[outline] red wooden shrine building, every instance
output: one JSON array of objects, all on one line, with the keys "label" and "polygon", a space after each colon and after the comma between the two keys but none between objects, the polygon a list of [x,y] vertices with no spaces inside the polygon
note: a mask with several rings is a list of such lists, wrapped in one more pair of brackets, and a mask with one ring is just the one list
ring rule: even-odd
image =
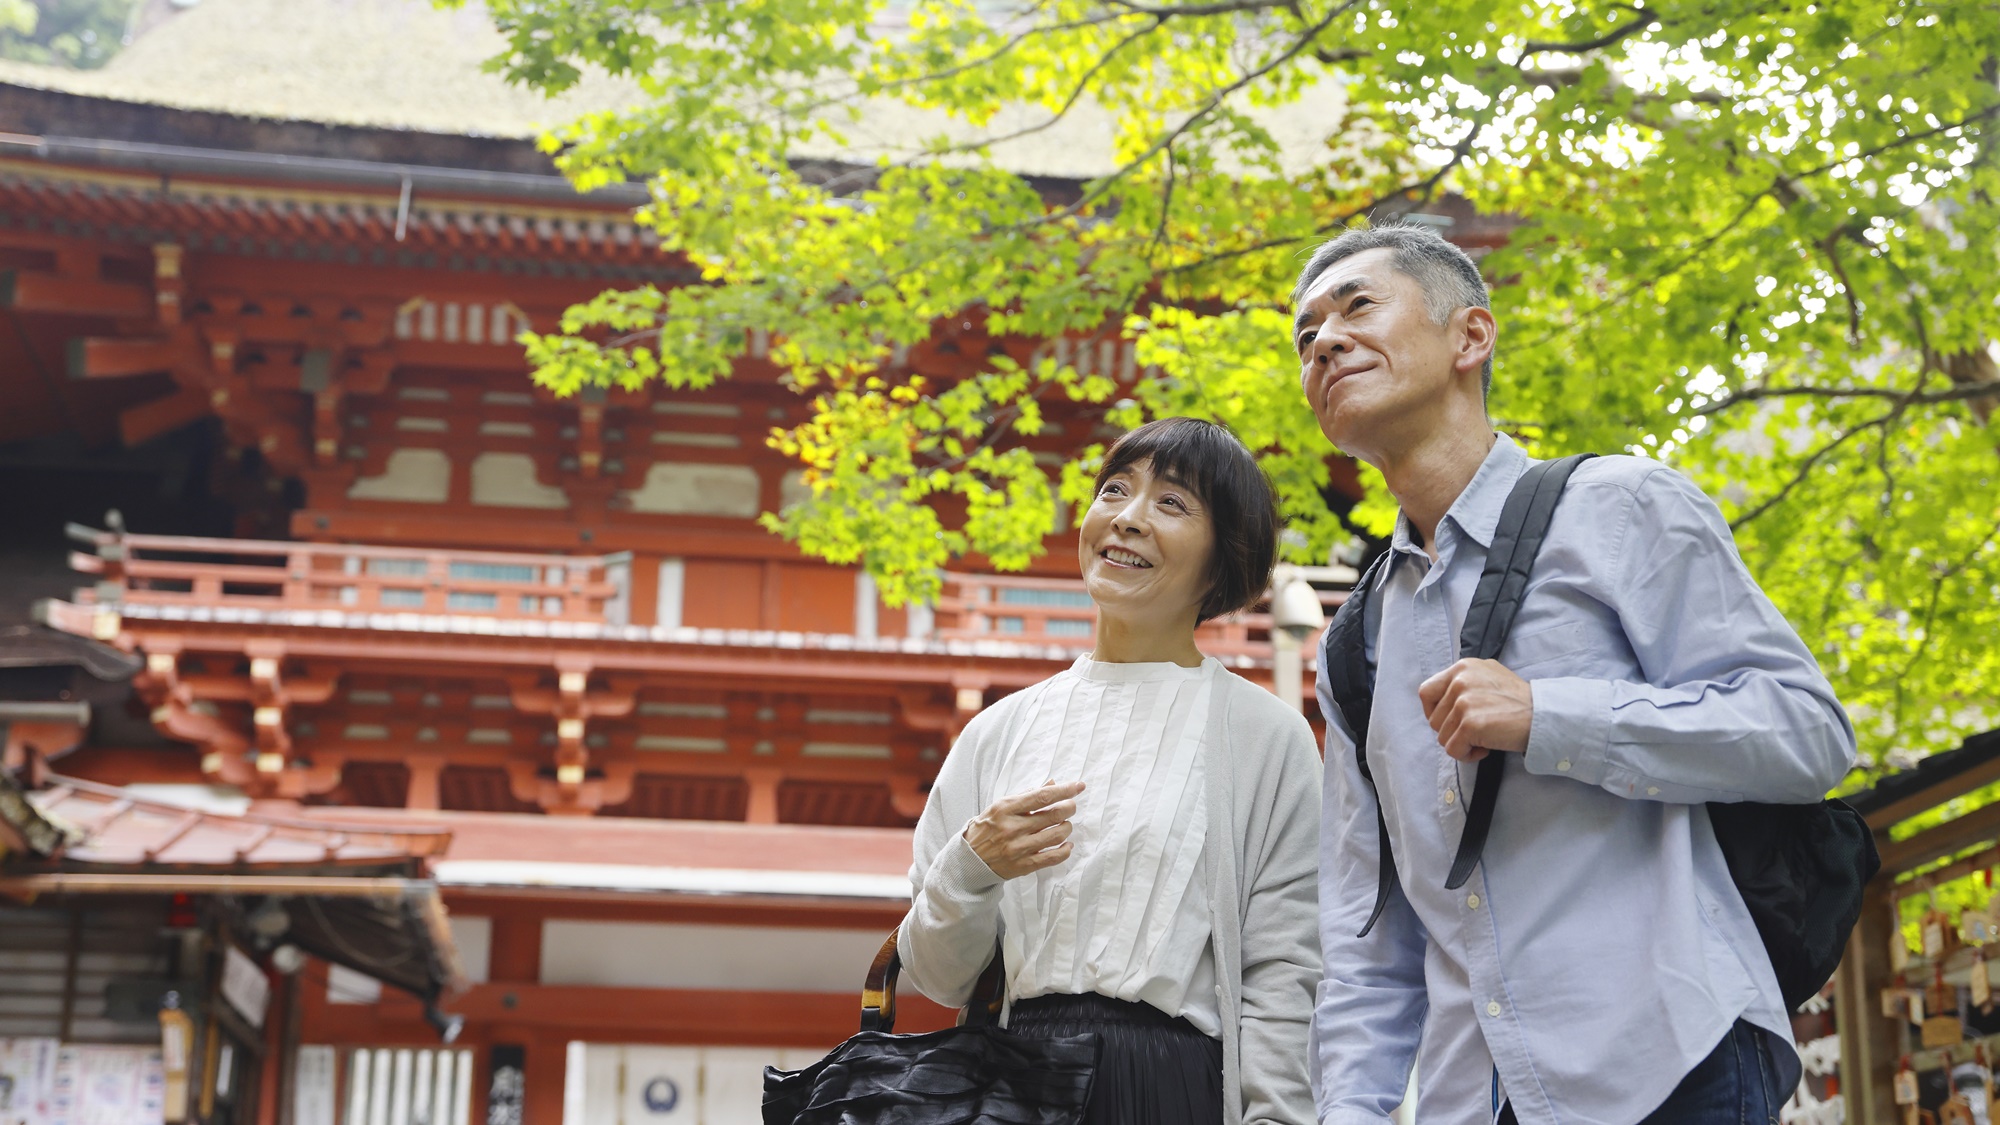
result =
[{"label": "red wooden shrine building", "polygon": [[[561,401],[531,385],[514,335],[611,286],[691,280],[628,216],[639,190],[578,197],[524,138],[453,128],[419,90],[406,122],[290,107],[282,91],[314,81],[293,41],[348,5],[211,0],[147,35],[96,76],[0,70],[0,489],[7,503],[10,630],[0,636],[0,701],[8,769],[52,820],[91,785],[124,787],[135,808],[188,807],[241,833],[319,831],[329,857],[360,836],[415,840],[393,862],[449,911],[448,937],[414,925],[399,948],[433,966],[430,999],[348,947],[358,930],[292,943],[323,869],[256,867],[251,849],[177,858],[173,815],[119,861],[148,888],[237,904],[208,940],[243,947],[279,997],[232,1077],[198,1056],[191,1081],[216,1095],[190,1111],[205,1120],[381,1125],[473,1119],[750,1122],[762,1064],[810,1058],[852,1030],[861,968],[907,905],[908,830],[955,731],[999,696],[1050,675],[1089,647],[1092,619],[1063,535],[1027,575],[953,572],[935,609],[890,609],[863,574],[804,558],[754,523],[798,488],[794,466],[765,447],[764,434],[803,415],[752,337],[731,380],[706,393],[591,393]],[[62,988],[0,968],[0,1040],[160,1042],[151,1010],[117,1024],[69,953]],[[1053,354],[1124,380],[1142,376],[1119,339],[1017,340],[947,326],[895,365],[947,381],[995,354]],[[1204,648],[1269,683],[1269,620],[1249,613],[1208,627]],[[514,97],[458,60],[412,78],[410,48],[366,27],[381,75]],[[0,833],[0,894],[80,919],[106,885],[70,882],[11,883]],[[385,3],[355,8],[420,46],[462,16]],[[1052,455],[1093,438],[1094,419],[1056,416],[1039,446]],[[369,106],[386,96],[326,52],[324,80]],[[913,1001],[906,1023],[946,1018]],[[226,57],[236,86],[202,68]]]}]

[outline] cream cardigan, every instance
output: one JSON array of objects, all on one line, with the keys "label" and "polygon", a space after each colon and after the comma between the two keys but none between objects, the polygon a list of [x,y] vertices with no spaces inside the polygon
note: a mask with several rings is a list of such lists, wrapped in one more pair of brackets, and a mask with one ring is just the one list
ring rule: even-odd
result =
[{"label": "cream cardigan", "polygon": [[[1268,692],[1225,670],[1217,670],[1203,743],[1207,822],[1203,852],[1224,1056],[1225,1110],[1227,1125],[1311,1125],[1315,1116],[1308,1078],[1308,1031],[1320,969],[1317,929],[1317,860],[1321,765],[1309,725]],[[1047,687],[1047,681],[1003,699],[968,723],[941,769],[914,837],[913,905],[901,929],[900,948],[906,978],[925,995],[949,1006],[963,1004],[994,948],[1001,883],[962,841],[963,826],[1005,793],[993,792],[1006,754]]]}]

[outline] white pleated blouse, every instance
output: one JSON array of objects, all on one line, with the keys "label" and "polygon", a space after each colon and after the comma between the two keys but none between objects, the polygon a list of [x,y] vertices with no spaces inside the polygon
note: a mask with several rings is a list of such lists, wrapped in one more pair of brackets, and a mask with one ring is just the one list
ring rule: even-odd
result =
[{"label": "white pleated blouse", "polygon": [[1219,664],[1211,658],[1195,669],[1168,663],[1115,664],[1082,658],[1050,682],[1000,768],[996,795],[1022,793],[1051,781],[1084,781],[1073,821],[1073,855],[1061,864],[1004,883],[1000,906],[1011,999],[1091,992],[1146,1004],[1185,1018],[1209,1036],[1220,1034],[1209,910],[1201,860],[1207,822],[1201,746]]}]

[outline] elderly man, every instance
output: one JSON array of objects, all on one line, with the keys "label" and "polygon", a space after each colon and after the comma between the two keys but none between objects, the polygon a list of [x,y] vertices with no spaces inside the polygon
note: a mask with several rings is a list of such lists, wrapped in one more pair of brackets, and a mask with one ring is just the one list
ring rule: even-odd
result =
[{"label": "elderly man", "polygon": [[[1708,802],[1815,803],[1853,764],[1853,728],[1807,649],[1750,577],[1714,504],[1685,478],[1651,459],[1613,455],[1584,462],[1568,481],[1499,660],[1460,659],[1457,639],[1510,489],[1532,463],[1517,444],[1493,432],[1485,404],[1498,332],[1480,272],[1463,253],[1427,229],[1393,226],[1348,232],[1317,249],[1293,293],[1302,387],[1329,441],[1378,468],[1402,508],[1390,549],[1369,590],[1365,651],[1376,678],[1363,779],[1349,728],[1334,705],[1323,658],[1318,693],[1328,721],[1320,902],[1325,969],[1313,1025],[1318,1116],[1326,1125],[1384,1121],[1402,1100],[1413,1063],[1419,1076],[1417,1120],[1426,1123],[1775,1122],[1800,1073],[1774,969],[1712,833]],[[1492,822],[1476,872],[1454,890],[1445,884],[1467,815],[1475,761],[1504,755]],[[1395,875],[1374,925],[1382,838],[1389,840]]]}]

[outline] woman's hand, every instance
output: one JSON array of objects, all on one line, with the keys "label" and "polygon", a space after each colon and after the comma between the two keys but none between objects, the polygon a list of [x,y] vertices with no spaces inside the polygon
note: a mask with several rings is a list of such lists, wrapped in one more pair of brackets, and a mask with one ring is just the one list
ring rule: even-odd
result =
[{"label": "woman's hand", "polygon": [[1076,810],[1074,799],[1085,787],[1082,782],[1050,784],[1019,795],[1002,798],[968,823],[962,835],[978,857],[1000,878],[1006,881],[1063,862],[1072,852],[1070,819]]}]

